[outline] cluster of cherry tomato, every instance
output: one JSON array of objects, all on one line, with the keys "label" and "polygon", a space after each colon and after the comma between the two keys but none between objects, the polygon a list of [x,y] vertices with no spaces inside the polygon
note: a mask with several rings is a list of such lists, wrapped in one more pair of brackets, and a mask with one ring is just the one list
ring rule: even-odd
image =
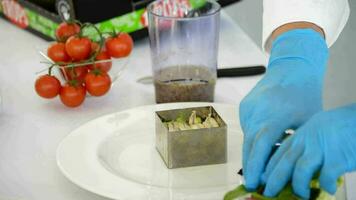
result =
[{"label": "cluster of cherry tomato", "polygon": [[[64,22],[59,25],[56,31],[57,42],[51,44],[47,50],[47,55],[54,63],[49,68],[48,73],[37,78],[35,85],[35,89],[38,95],[44,98],[50,99],[59,95],[62,103],[69,107],[76,107],[80,105],[84,102],[87,92],[93,96],[101,96],[107,93],[111,86],[111,79],[108,73],[112,66],[111,58],[121,58],[129,55],[133,47],[133,39],[126,33],[112,33],[104,40],[101,32],[96,29],[100,35],[100,42],[96,42],[83,35],[82,30],[86,27],[90,26],[96,28],[94,25],[89,24],[79,25],[79,23],[72,23]],[[51,71],[54,66],[59,68],[66,81],[63,86],[56,76],[51,75]]]}]

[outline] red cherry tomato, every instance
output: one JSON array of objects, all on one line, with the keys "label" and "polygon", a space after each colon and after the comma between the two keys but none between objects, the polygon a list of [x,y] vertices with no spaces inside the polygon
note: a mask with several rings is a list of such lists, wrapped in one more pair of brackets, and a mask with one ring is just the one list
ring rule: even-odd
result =
[{"label": "red cherry tomato", "polygon": [[50,45],[50,46],[47,50],[47,55],[55,62],[66,62],[70,61],[71,58],[69,56],[66,52],[65,48],[65,44],[63,43],[54,43]]},{"label": "red cherry tomato", "polygon": [[92,54],[97,53],[95,52],[99,51],[100,45],[96,42],[91,42],[91,46]]},{"label": "red cherry tomato", "polygon": [[91,40],[86,37],[71,36],[66,42],[65,44],[65,48],[68,55],[75,61],[80,61],[86,59],[90,56],[91,52]]},{"label": "red cherry tomato", "polygon": [[85,86],[88,92],[93,96],[101,96],[107,93],[109,90],[111,86],[111,79],[109,75],[105,72],[100,72],[99,70],[95,70],[92,72],[88,73],[85,79]]},{"label": "red cherry tomato", "polygon": [[76,67],[72,67],[74,68],[66,67],[64,71],[64,72],[66,76],[65,76],[67,79],[67,81],[74,80],[76,80],[80,82],[78,83],[83,83],[86,75],[87,75],[88,71],[88,67],[86,66],[80,66]]},{"label": "red cherry tomato", "polygon": [[80,85],[80,84],[76,86],[69,84],[67,84],[63,86],[60,91],[60,99],[63,104],[69,107],[76,107],[80,105],[84,102],[86,93],[84,86]]},{"label": "red cherry tomato", "polygon": [[[113,62],[110,61],[106,62],[96,63],[88,66],[89,69],[91,70],[95,69],[99,69],[100,71],[107,72],[111,69],[112,65],[112,63]],[[98,61],[106,60],[111,59],[111,58],[106,51],[102,51],[97,55],[95,60]]]},{"label": "red cherry tomato", "polygon": [[80,31],[80,26],[78,24],[74,23],[68,23],[64,22],[60,24],[56,30],[56,34],[55,32],[58,41],[64,42],[70,37],[74,35],[79,33]]},{"label": "red cherry tomato", "polygon": [[38,95],[44,98],[48,98],[48,99],[56,97],[59,93],[61,86],[59,80],[54,76],[47,75],[43,75],[38,78],[37,79],[35,83],[35,89]]},{"label": "red cherry tomato", "polygon": [[111,37],[107,38],[105,45],[108,53],[111,57],[117,58],[124,57],[128,56],[131,52],[133,47],[133,41],[130,35],[126,33],[120,33],[115,37]]}]

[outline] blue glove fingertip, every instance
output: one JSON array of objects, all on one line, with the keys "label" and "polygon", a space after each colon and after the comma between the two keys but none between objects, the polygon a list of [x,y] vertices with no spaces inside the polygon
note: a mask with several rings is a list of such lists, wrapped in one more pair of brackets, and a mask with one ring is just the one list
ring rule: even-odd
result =
[{"label": "blue glove fingertip", "polygon": [[276,188],[275,184],[270,181],[271,182],[267,182],[266,185],[265,189],[264,190],[263,195],[267,197],[273,197],[277,195],[278,194],[278,190],[276,190],[277,186]]},{"label": "blue glove fingertip", "polygon": [[252,181],[248,181],[251,179],[246,178],[246,181],[245,186],[248,191],[254,191],[256,190],[258,186],[258,182]]},{"label": "blue glove fingertip", "polygon": [[263,195],[267,197],[273,197],[277,196],[280,191],[285,187],[285,185],[284,181],[280,182],[281,181],[276,181],[275,176],[270,178],[269,178],[266,184],[266,186],[264,190]]},{"label": "blue glove fingertip", "polygon": [[[258,181],[256,181],[256,177],[254,175],[250,175],[248,171],[246,170],[244,172],[245,182],[245,186],[248,191],[255,191],[259,185]],[[244,168],[246,169],[248,168]]]},{"label": "blue glove fingertip", "polygon": [[319,178],[320,186],[331,195],[335,194],[335,193],[337,189],[337,179],[342,175],[345,170],[344,167],[339,167],[342,165],[338,165],[331,167],[331,165],[327,165],[329,166],[324,166],[321,171],[320,177]]},{"label": "blue glove fingertip", "polygon": [[322,189],[323,189],[331,195],[334,195],[335,194],[337,190],[337,186],[336,181],[332,181],[334,182],[330,182],[326,183],[320,182],[320,185]]},{"label": "blue glove fingertip", "polygon": [[247,189],[250,190],[256,190],[260,184],[260,174],[255,173],[256,171],[255,169],[251,168],[250,163],[252,162],[249,162],[245,171],[243,172],[245,172],[244,177],[245,175],[245,184]]},{"label": "blue glove fingertip", "polygon": [[309,199],[310,195],[310,188],[298,187],[297,188],[293,188],[295,194],[299,196],[300,198],[305,199]]},{"label": "blue glove fingertip", "polygon": [[264,196],[271,198],[275,196],[275,194],[270,191],[270,190],[266,188],[263,193]]}]

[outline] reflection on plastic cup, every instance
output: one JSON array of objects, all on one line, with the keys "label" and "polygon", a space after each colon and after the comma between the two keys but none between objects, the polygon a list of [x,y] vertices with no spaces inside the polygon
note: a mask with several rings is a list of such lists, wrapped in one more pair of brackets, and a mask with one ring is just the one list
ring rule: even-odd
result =
[{"label": "reflection on plastic cup", "polygon": [[0,115],[2,112],[2,101],[1,90],[0,93]]},{"label": "reflection on plastic cup", "polygon": [[157,103],[189,101],[213,101],[216,77],[218,46],[220,13],[220,6],[214,1],[160,0],[151,3],[148,7],[149,35],[150,40],[152,67],[155,87],[156,99]]}]

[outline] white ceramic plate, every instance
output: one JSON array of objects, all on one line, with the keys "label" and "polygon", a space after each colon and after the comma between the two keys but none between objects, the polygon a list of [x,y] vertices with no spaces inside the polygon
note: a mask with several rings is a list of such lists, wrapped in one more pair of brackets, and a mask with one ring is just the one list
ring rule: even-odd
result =
[{"label": "white ceramic plate", "polygon": [[[178,103],[176,104],[165,104],[140,107],[104,116],[91,121],[76,129],[64,139],[57,149],[57,163],[63,174],[74,183],[83,188],[97,194],[114,199],[132,199],[137,200],[141,199],[178,200],[212,200],[221,199],[225,193],[243,182],[237,172],[241,167],[241,160],[242,134],[237,116],[237,108],[231,105],[199,103]],[[154,137],[155,133],[154,116],[155,111],[188,107],[206,106],[211,104],[222,117],[228,126],[228,162],[224,164],[203,166],[175,169],[167,169],[164,163],[155,148]],[[336,199],[346,200],[344,186],[338,192]]]},{"label": "white ceramic plate", "polygon": [[[237,118],[237,109],[232,105],[197,103],[181,103],[177,104],[165,104],[141,107],[107,115],[88,122],[75,130],[64,139],[57,149],[57,163],[64,175],[74,183],[87,190],[103,196],[115,199],[199,199],[221,199],[227,191],[237,186],[242,181],[237,172],[241,167],[240,158],[241,153],[242,137]],[[154,112],[160,110],[200,106],[213,105],[228,125],[228,163],[224,164],[174,169],[167,169],[164,163],[155,148],[154,137],[155,133]]]}]

